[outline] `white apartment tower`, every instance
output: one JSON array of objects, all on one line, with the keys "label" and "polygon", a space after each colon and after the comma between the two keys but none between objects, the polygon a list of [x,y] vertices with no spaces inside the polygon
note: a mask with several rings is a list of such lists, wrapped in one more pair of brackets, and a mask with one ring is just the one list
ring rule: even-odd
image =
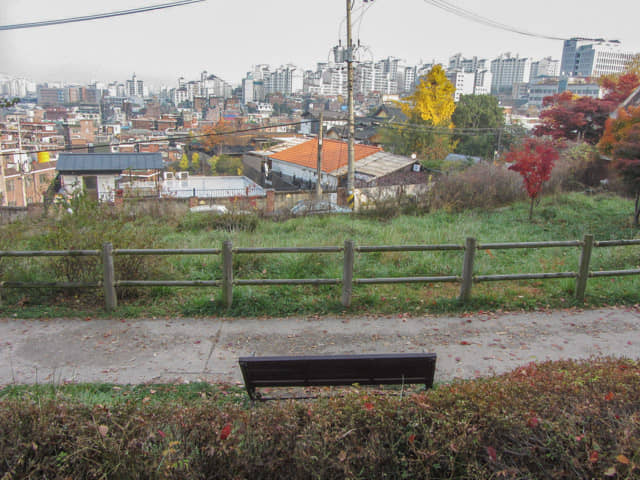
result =
[{"label": "white apartment tower", "polygon": [[557,60],[553,60],[550,56],[542,59],[531,64],[531,69],[530,80],[534,81],[541,77],[558,77],[560,70],[560,62]]},{"label": "white apartment tower", "polygon": [[491,61],[491,72],[493,76],[492,81],[492,94],[511,93],[514,84],[519,83],[528,83],[530,78],[531,62],[529,58],[520,58],[519,55],[513,56],[508,52]]},{"label": "white apartment tower", "polygon": [[144,97],[144,84],[142,80],[138,80],[134,72],[131,79],[126,81],[126,96],[135,96]]},{"label": "white apartment tower", "polygon": [[491,93],[492,79],[493,77],[491,72],[486,69],[475,71],[474,95],[487,95]]},{"label": "white apartment tower", "polygon": [[448,70],[452,71],[455,70],[460,70],[467,73],[474,73],[479,70],[485,70],[487,61],[484,59],[480,59],[476,56],[469,58],[463,58],[461,53],[459,53],[449,58],[449,65]]},{"label": "white apartment tower", "polygon": [[447,72],[446,76],[455,88],[454,99],[455,103],[459,101],[461,95],[469,95],[474,94],[475,86],[475,73],[469,72],[465,72],[461,70],[456,70],[458,71]]}]

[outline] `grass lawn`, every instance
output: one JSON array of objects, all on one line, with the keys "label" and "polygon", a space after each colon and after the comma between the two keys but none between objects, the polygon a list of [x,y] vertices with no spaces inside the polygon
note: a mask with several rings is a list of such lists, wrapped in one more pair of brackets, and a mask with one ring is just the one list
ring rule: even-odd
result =
[{"label": "grass lawn", "polygon": [[[566,194],[544,198],[534,211],[534,222],[528,222],[528,201],[493,211],[474,210],[455,214],[442,211],[385,218],[367,215],[314,216],[283,221],[255,220],[251,228],[228,231],[220,227],[220,220],[205,214],[190,214],[182,218],[139,217],[133,218],[105,213],[97,209],[59,220],[45,219],[2,227],[1,249],[99,249],[103,241],[112,241],[114,248],[220,248],[224,240],[230,239],[235,247],[341,246],[348,238],[360,245],[463,244],[466,237],[475,237],[479,243],[579,240],[589,232],[598,240],[635,238],[637,231],[631,224],[632,202],[613,195]],[[340,303],[341,286],[235,286],[233,307],[225,309],[219,288],[159,287],[121,291],[118,309],[110,315],[104,311],[101,291],[74,292],[4,289],[0,315],[28,317],[76,316],[275,316],[340,313],[432,313],[476,310],[558,308],[573,306],[574,279],[479,283],[473,286],[472,300],[464,305],[458,302],[459,285],[446,283],[397,285],[355,286],[352,306],[345,310]],[[275,278],[342,278],[342,253],[234,255],[234,279]],[[463,252],[356,253],[355,278],[460,275]],[[475,275],[577,271],[580,250],[575,247],[546,249],[477,251]],[[153,260],[121,257],[121,278],[206,280],[221,279],[220,256],[179,255]],[[0,279],[26,281],[100,279],[100,263],[63,262],[53,258],[5,258],[0,260]],[[588,280],[586,306],[640,303],[640,277],[620,277]],[[639,268],[640,246],[594,249],[590,270]]]}]

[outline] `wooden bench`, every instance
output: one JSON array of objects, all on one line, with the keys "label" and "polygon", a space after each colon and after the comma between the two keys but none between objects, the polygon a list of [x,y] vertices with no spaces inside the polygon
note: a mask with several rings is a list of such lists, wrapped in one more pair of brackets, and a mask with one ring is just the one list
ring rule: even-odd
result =
[{"label": "wooden bench", "polygon": [[261,398],[255,388],[264,387],[290,387],[351,385],[356,383],[362,385],[423,384],[428,388],[432,387],[435,371],[436,353],[405,353],[397,354],[336,355],[332,356],[279,356],[257,357],[239,357],[239,363],[247,391],[252,400]]}]

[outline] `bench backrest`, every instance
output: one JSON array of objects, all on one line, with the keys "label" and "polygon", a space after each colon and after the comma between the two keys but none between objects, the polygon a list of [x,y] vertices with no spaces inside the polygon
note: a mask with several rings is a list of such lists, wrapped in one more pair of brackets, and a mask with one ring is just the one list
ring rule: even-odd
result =
[{"label": "bench backrest", "polygon": [[411,384],[424,383],[426,388],[432,387],[435,371],[436,353],[409,353],[401,354],[336,355],[332,356],[292,356],[246,357],[238,358],[247,390],[251,398],[255,398],[255,389],[259,387],[296,386],[323,386],[360,384],[365,385],[400,384]]}]

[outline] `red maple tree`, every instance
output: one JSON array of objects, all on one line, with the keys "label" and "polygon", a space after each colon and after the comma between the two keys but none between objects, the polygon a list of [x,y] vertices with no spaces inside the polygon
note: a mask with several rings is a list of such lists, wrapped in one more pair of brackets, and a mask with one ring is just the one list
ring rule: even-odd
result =
[{"label": "red maple tree", "polygon": [[596,144],[599,140],[604,129],[604,125],[612,109],[612,103],[589,97],[578,97],[568,90],[559,94],[547,97],[543,101],[543,106],[547,108],[541,112],[540,117],[541,123],[533,129],[536,136],[551,136],[555,139],[582,140],[590,144]]},{"label": "red maple tree", "polygon": [[534,135],[539,136],[551,136],[555,139],[581,140],[593,145],[597,144],[603,135],[606,121],[611,113],[640,85],[640,76],[634,72],[622,73],[624,74],[601,77],[600,84],[606,93],[601,99],[574,95],[570,90],[543,99],[543,110],[540,115],[541,124],[534,129]]},{"label": "red maple tree", "polygon": [[523,178],[523,184],[531,201],[529,215],[529,220],[533,219],[532,218],[534,203],[541,192],[544,183],[549,180],[555,162],[558,158],[558,152],[550,141],[542,140],[534,138],[530,138],[526,140],[522,146],[514,148],[507,153],[505,161],[511,164],[508,169],[518,172]]},{"label": "red maple tree", "polygon": [[606,90],[606,93],[602,100],[613,104],[612,111],[620,105],[640,84],[640,75],[634,72],[630,72],[617,75],[610,75],[601,77],[599,80],[601,87]]},{"label": "red maple tree", "polygon": [[601,152],[612,157],[614,166],[630,189],[635,195],[634,225],[638,227],[640,216],[640,106],[618,110],[616,118],[611,118],[607,121],[604,134],[598,146]]}]

